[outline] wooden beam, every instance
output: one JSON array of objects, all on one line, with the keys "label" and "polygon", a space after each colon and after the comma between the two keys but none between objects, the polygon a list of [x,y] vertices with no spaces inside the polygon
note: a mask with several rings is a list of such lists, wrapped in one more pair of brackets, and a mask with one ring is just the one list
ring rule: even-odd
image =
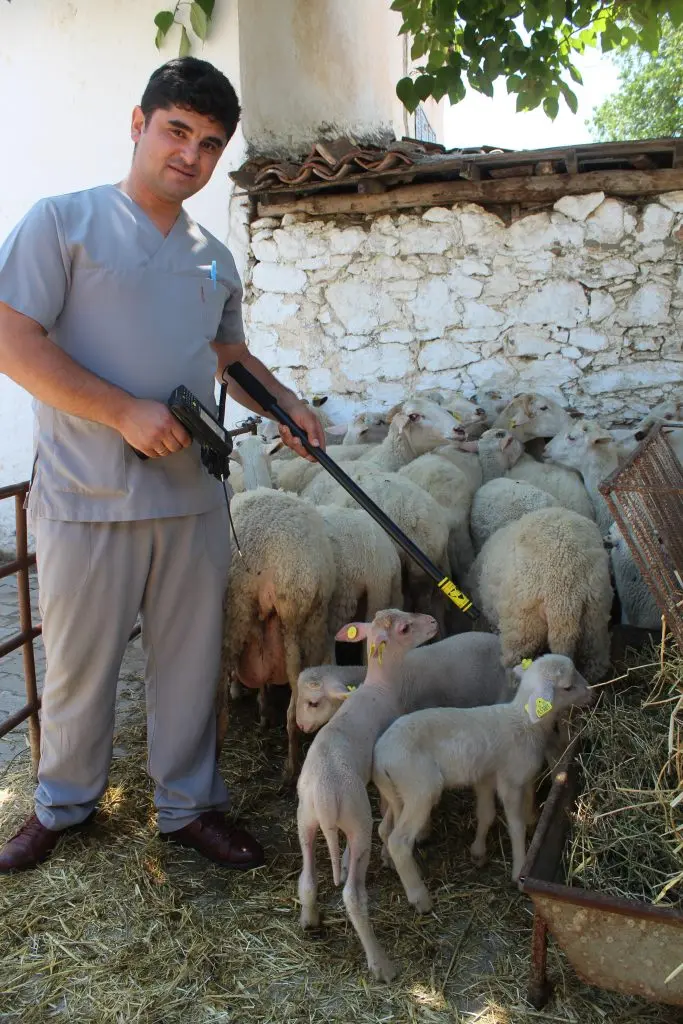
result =
[{"label": "wooden beam", "polygon": [[484,203],[553,202],[564,196],[601,191],[613,196],[644,196],[683,189],[683,168],[647,171],[625,170],[592,171],[580,174],[562,174],[483,181],[462,180],[434,182],[400,187],[382,194],[334,194],[310,196],[284,202],[277,200],[271,203],[260,201],[258,205],[259,216],[278,216],[287,213],[306,213],[312,215],[355,213],[365,214],[385,212],[417,206],[425,207],[466,201]]}]

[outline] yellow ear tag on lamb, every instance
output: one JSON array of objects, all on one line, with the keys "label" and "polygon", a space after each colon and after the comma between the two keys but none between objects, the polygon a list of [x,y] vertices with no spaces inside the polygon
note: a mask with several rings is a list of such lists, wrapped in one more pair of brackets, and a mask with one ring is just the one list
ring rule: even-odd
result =
[{"label": "yellow ear tag on lamb", "polygon": [[378,652],[378,661],[381,667],[382,664],[384,650],[387,644],[383,641],[379,643]]},{"label": "yellow ear tag on lamb", "polygon": [[535,705],[536,717],[541,718],[552,710],[552,703],[543,698],[539,697],[536,700]]},{"label": "yellow ear tag on lamb", "polygon": [[352,640],[356,638],[358,634],[358,629],[354,625],[350,625],[347,630],[347,639]]},{"label": "yellow ear tag on lamb", "polygon": [[370,647],[370,651],[369,653],[371,658],[375,657],[376,651],[376,646],[373,642]]},{"label": "yellow ear tag on lamb", "polygon": [[516,422],[514,419],[509,421],[508,429],[513,430],[516,426]]},{"label": "yellow ear tag on lamb", "polygon": [[524,670],[526,670],[531,667],[532,663],[532,659],[528,658],[526,658],[522,660],[521,665]]},{"label": "yellow ear tag on lamb", "polygon": [[355,685],[347,685],[346,688],[347,692],[353,692],[357,690],[357,686]]}]

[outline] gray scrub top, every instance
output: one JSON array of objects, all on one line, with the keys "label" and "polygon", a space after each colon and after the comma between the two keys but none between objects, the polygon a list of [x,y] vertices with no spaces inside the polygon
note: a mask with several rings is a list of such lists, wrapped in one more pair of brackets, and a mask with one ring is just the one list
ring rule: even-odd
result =
[{"label": "gray scrub top", "polygon": [[[244,340],[241,312],[242,287],[230,251],[182,211],[166,238],[140,207],[114,184],[37,202],[0,248],[0,300],[41,324],[52,340],[80,365],[137,397],[165,401],[177,385],[186,385],[210,411],[215,411],[214,384],[216,357],[210,342],[238,343]],[[122,521],[203,513],[216,507],[224,498],[220,483],[201,465],[198,444],[163,458],[140,461],[116,430],[62,412],[42,402],[35,401],[35,468],[28,506],[33,516],[70,521]],[[216,260],[217,282],[211,281],[211,265]]]}]

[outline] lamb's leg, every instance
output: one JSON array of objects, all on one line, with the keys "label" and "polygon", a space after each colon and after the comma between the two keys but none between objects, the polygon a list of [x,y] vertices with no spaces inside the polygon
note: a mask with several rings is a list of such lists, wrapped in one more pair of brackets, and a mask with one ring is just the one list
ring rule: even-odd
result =
[{"label": "lamb's leg", "polygon": [[474,787],[476,796],[476,806],[477,828],[475,839],[470,848],[470,854],[476,865],[483,865],[486,860],[486,841],[489,830],[496,817],[495,796],[495,788],[494,781],[490,778],[481,782]]},{"label": "lamb's leg", "polygon": [[417,798],[406,802],[388,839],[388,850],[405,890],[407,899],[420,914],[431,911],[432,901],[413,856],[413,850],[418,835],[428,822],[432,807],[432,800],[428,797],[425,801],[423,793]]},{"label": "lamb's leg", "polygon": [[349,863],[348,877],[343,892],[343,899],[348,915],[365,951],[369,970],[377,980],[390,982],[398,971],[377,940],[368,914],[368,900],[365,880],[370,856],[372,823],[370,815],[369,820],[348,835]]},{"label": "lamb's leg", "polygon": [[302,869],[298,884],[298,890],[301,907],[300,924],[303,929],[319,927],[320,921],[320,915],[317,903],[317,875],[315,857],[315,844],[318,827],[318,820],[308,812],[304,803],[300,801],[297,814],[298,832],[302,855]]},{"label": "lamb's leg", "polygon": [[590,601],[586,603],[582,616],[575,662],[578,668],[590,683],[598,682],[605,676],[609,668],[610,659],[609,610],[598,600]]},{"label": "lamb's leg", "polygon": [[504,808],[512,849],[512,870],[511,877],[513,882],[518,881],[525,858],[525,842],[524,787],[517,786],[498,776],[497,781],[497,788]]},{"label": "lamb's leg", "polygon": [[391,806],[387,804],[382,820],[379,825],[378,830],[378,834],[382,842],[381,857],[382,864],[385,866],[391,866],[391,860],[388,849],[388,839],[393,827],[394,819]]},{"label": "lamb's leg", "polygon": [[524,789],[524,818],[527,828],[531,828],[536,825],[538,818],[538,814],[536,806],[536,793],[535,778],[532,778],[526,785]]},{"label": "lamb's leg", "polygon": [[287,721],[288,753],[285,771],[285,780],[290,782],[294,780],[297,772],[299,759],[299,746],[300,736],[296,720],[296,686],[292,691],[287,710]]}]

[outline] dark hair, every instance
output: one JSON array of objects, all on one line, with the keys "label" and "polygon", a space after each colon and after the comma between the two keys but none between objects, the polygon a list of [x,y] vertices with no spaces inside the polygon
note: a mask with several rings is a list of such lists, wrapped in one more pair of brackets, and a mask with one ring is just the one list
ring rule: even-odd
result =
[{"label": "dark hair", "polygon": [[240,117],[240,106],[235,90],[226,76],[210,63],[193,57],[184,57],[171,60],[157,69],[151,76],[143,94],[140,105],[147,122],[155,110],[179,106],[215,120],[222,125],[229,139],[233,135]]}]

